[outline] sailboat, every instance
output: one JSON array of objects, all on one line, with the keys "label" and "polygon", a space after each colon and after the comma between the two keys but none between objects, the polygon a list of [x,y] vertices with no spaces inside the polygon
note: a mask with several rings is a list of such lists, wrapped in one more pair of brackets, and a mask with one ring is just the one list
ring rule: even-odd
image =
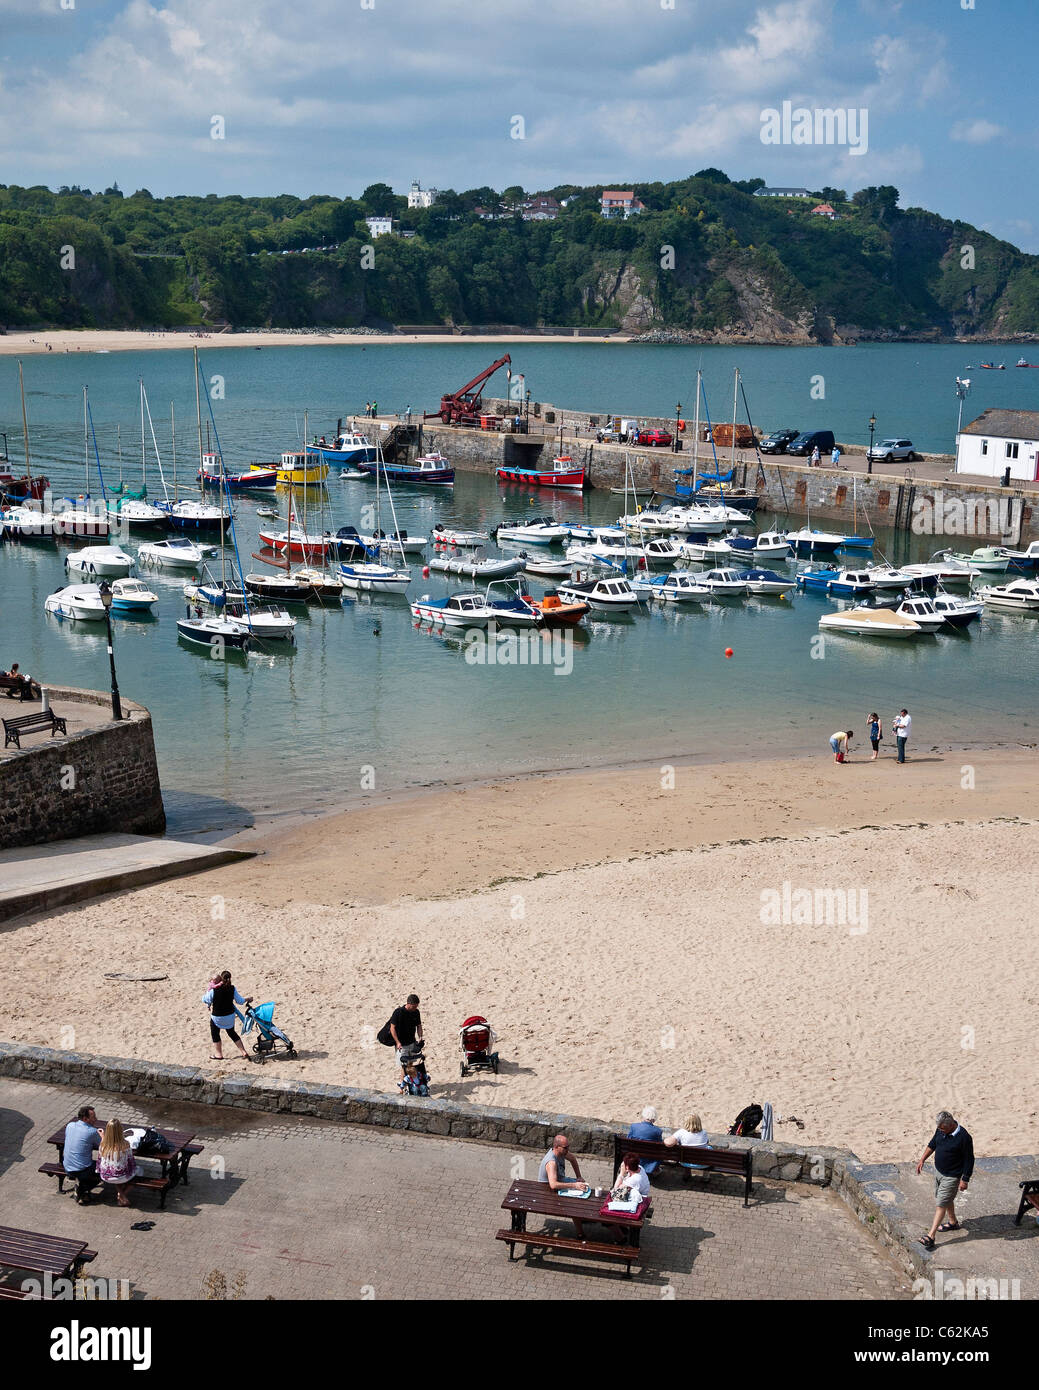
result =
[{"label": "sailboat", "polygon": [[168,523],[167,515],[162,509],[147,501],[144,386],[141,380],[140,384],[141,442],[142,481],[139,489],[130,488],[126,482],[121,482],[117,491],[109,495],[105,489],[102,475],[102,486],[109,516],[118,520],[120,524],[132,530],[145,529],[164,529]]},{"label": "sailboat", "polygon": [[165,478],[161,473],[166,502],[158,504],[167,514],[173,525],[178,529],[217,530],[226,525],[227,513],[223,505],[224,492],[220,494],[221,505],[217,506],[202,500],[191,498],[180,499],[179,494],[176,455],[176,440],[174,407],[171,401],[171,436],[174,495],[172,501],[166,491]]},{"label": "sailboat", "polygon": [[[30,463],[28,431],[24,387],[22,363],[19,359],[18,367],[22,409],[25,456],[25,474],[20,478],[16,478],[13,473],[5,469],[0,470],[0,494],[12,501],[36,500],[41,502],[50,485],[50,481],[46,476],[33,477]],[[6,444],[6,436],[4,436],[5,448],[3,458],[0,462],[7,463]]]},{"label": "sailboat", "polygon": [[[341,599],[345,585],[343,578],[323,568],[306,566],[296,571],[296,578],[309,583],[312,587],[312,597],[317,600],[330,599]],[[303,488],[303,535],[308,536],[307,528],[308,488]],[[331,539],[328,530],[322,532],[323,547],[320,553],[323,558]],[[304,427],[304,441],[307,437],[308,420],[305,412]],[[326,489],[321,488],[322,508]],[[292,505],[292,492],[290,488],[290,513]],[[305,442],[304,447],[306,452],[308,447]],[[323,518],[319,511],[319,517]]]},{"label": "sailboat", "polygon": [[[344,582],[351,590],[390,593],[403,593],[412,578],[410,569],[383,564],[380,559],[380,544],[371,547],[365,546],[365,554],[372,558],[356,563],[341,562],[339,568]],[[376,532],[381,531],[381,498],[379,486],[380,473],[384,480],[393,520],[394,532],[400,534],[391,491],[380,445],[376,467]]]},{"label": "sailboat", "polygon": [[51,513],[31,505],[32,500],[41,501],[49,484],[46,478],[33,479],[31,471],[28,428],[22,365],[19,360],[19,381],[21,396],[26,475],[21,480],[12,480],[13,488],[9,485],[5,488],[5,494],[23,499],[18,505],[4,509],[0,516],[0,534],[14,536],[20,539],[54,539],[56,532],[56,519]]},{"label": "sailboat", "polygon": [[95,502],[90,495],[90,470],[87,402],[87,387],[83,386],[84,470],[84,492],[77,498],[65,497],[55,509],[55,528],[62,536],[80,539],[108,537],[110,528],[104,503]]}]

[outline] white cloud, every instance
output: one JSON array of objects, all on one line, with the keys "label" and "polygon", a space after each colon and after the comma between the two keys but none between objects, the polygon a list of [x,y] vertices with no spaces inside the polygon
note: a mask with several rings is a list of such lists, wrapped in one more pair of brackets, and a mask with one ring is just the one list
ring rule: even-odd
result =
[{"label": "white cloud", "polygon": [[982,118],[971,120],[962,120],[953,125],[950,135],[953,140],[976,145],[985,144],[996,138],[1007,134],[1002,126]]}]

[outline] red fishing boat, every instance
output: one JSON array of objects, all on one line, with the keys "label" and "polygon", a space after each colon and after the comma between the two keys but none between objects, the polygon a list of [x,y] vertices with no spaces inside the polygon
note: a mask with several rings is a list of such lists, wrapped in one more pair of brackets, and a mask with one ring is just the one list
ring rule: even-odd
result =
[{"label": "red fishing boat", "polygon": [[514,467],[500,467],[496,469],[496,477],[502,481],[520,483],[528,487],[545,487],[581,490],[585,487],[585,468],[581,465],[576,465],[571,456],[557,456],[553,461],[552,467],[546,469]]},{"label": "red fishing boat", "polygon": [[13,501],[32,500],[43,500],[45,494],[50,487],[50,480],[44,476],[34,476],[24,475],[18,478],[8,471],[0,471],[0,492]]}]

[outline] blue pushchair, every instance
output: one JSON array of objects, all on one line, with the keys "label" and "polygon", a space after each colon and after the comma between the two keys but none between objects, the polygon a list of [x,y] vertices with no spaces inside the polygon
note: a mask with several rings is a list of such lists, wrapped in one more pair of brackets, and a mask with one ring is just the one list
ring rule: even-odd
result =
[{"label": "blue pushchair", "polygon": [[260,1035],[253,1044],[253,1049],[261,1063],[278,1050],[279,1045],[287,1058],[296,1059],[297,1055],[293,1042],[283,1031],[272,1022],[275,1002],[268,1002],[255,1007],[248,1004],[245,1007],[242,1032],[248,1035],[256,1027]]}]

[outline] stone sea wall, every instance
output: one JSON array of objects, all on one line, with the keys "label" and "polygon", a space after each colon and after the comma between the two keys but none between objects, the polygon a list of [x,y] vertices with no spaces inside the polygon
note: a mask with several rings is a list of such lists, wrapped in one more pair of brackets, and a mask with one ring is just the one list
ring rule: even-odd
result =
[{"label": "stone sea wall", "polygon": [[[166,830],[150,713],[144,707],[123,698],[123,721],[112,721],[109,695],[91,691],[47,685],[52,709],[59,715],[73,713],[77,723],[90,722],[90,728],[77,729],[70,724],[68,737],[36,734],[26,739],[21,750],[9,750],[0,763],[0,849],[34,845],[85,835],[113,832],[160,835]],[[0,714],[11,719],[35,707],[6,699],[0,702]]]}]

